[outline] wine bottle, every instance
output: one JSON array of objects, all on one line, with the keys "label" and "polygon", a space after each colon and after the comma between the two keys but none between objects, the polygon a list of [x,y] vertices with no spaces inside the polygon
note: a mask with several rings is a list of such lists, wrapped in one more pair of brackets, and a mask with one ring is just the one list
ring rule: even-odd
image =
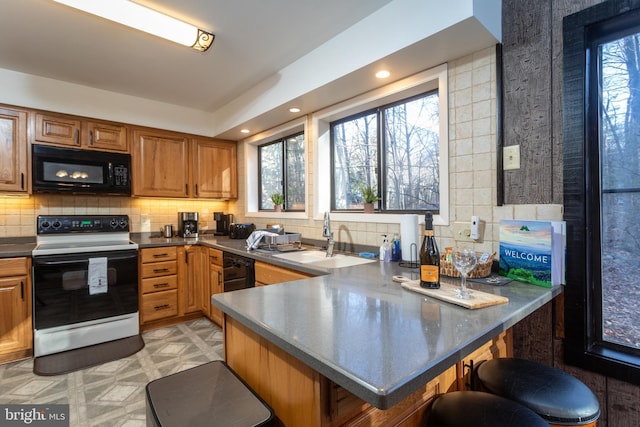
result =
[{"label": "wine bottle", "polygon": [[420,252],[420,286],[424,288],[435,289],[440,288],[440,258],[437,244],[435,240],[433,228],[433,215],[428,211],[425,215],[425,227],[423,240]]}]

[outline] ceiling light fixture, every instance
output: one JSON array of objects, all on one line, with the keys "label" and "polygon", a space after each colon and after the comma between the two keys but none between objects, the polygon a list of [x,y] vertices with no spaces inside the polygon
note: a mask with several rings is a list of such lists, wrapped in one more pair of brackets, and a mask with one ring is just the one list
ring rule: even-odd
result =
[{"label": "ceiling light fixture", "polygon": [[289,107],[289,112],[294,113],[298,113],[302,110],[300,108],[296,107],[291,107],[290,109]]},{"label": "ceiling light fixture", "polygon": [[57,2],[145,32],[195,49],[204,52],[211,46],[215,37],[214,35],[182,21],[128,0],[91,1],[81,0],[53,0]]},{"label": "ceiling light fixture", "polygon": [[390,72],[386,70],[380,70],[382,71],[378,71],[375,75],[376,77],[381,79],[383,78],[387,78],[390,76]]},{"label": "ceiling light fixture", "polygon": [[250,132],[250,130],[248,129],[241,129],[240,131],[241,133],[245,133],[245,134]]}]

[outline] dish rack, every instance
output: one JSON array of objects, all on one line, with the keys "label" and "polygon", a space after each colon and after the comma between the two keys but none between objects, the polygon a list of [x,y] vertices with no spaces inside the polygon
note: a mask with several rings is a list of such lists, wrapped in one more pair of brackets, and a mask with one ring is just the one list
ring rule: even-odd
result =
[{"label": "dish rack", "polygon": [[[290,251],[301,250],[302,248],[301,237],[300,233],[285,233],[271,236],[263,236],[262,241],[259,245],[260,250],[261,249],[284,252]],[[274,230],[266,230],[271,232]]]}]

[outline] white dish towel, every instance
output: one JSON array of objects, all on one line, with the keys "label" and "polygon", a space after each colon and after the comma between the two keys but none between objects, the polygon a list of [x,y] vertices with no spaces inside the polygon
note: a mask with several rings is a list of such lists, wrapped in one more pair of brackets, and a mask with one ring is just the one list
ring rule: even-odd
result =
[{"label": "white dish towel", "polygon": [[108,286],[107,265],[108,261],[107,257],[97,257],[89,259],[88,276],[89,294],[92,295],[104,293],[108,292]]}]

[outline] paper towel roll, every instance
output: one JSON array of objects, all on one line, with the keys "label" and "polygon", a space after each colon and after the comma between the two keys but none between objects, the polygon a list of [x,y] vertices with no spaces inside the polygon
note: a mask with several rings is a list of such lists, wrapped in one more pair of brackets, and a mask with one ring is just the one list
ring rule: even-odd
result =
[{"label": "paper towel roll", "polygon": [[[402,260],[407,262],[412,261],[416,262],[419,261],[419,223],[419,216],[414,214],[407,214],[405,215],[401,215],[400,219],[401,237],[401,242]],[[412,249],[412,244],[415,244],[415,249]]]}]

